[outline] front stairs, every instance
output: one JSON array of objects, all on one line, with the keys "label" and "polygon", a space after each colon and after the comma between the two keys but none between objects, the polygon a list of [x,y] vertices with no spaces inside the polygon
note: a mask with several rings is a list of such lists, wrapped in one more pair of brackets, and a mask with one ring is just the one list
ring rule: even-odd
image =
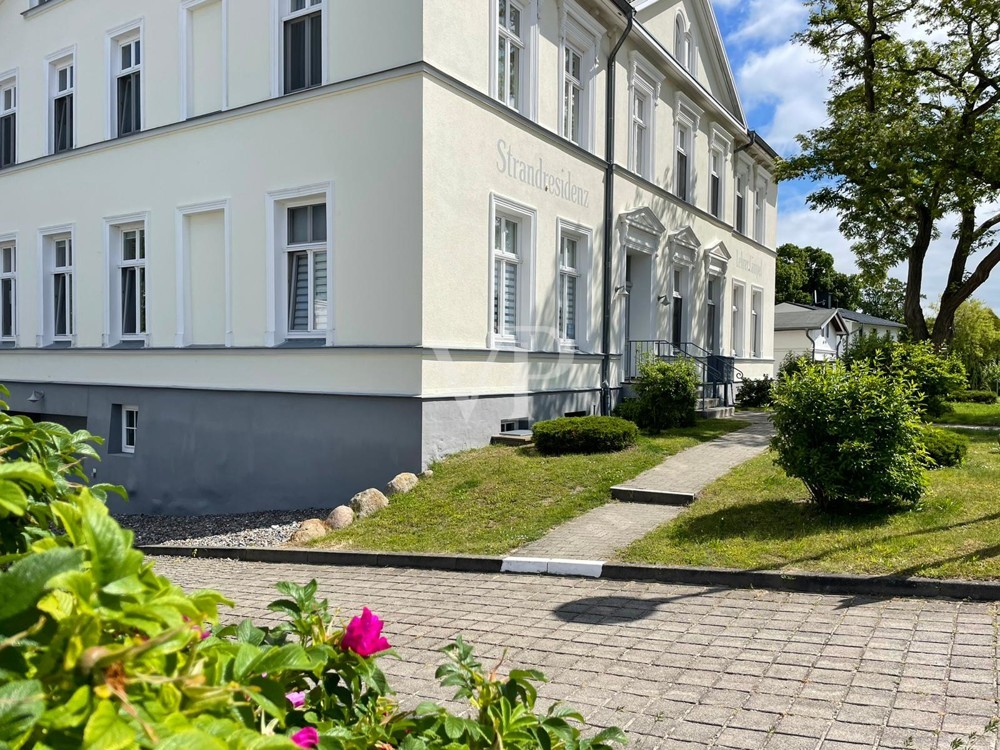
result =
[{"label": "front stairs", "polygon": [[720,398],[701,398],[696,403],[696,414],[699,418],[706,419],[725,419],[732,418],[735,413],[735,408],[731,406],[723,406]]}]

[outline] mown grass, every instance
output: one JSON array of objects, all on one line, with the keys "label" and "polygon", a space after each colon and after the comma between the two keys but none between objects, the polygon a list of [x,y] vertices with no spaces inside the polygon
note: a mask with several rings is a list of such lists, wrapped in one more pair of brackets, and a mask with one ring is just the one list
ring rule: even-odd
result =
[{"label": "mown grass", "polygon": [[1000,427],[1000,404],[960,403],[951,403],[952,410],[933,421],[944,424],[976,426],[993,426]]},{"label": "mown grass", "polygon": [[543,457],[532,448],[493,446],[453,455],[433,466],[434,476],[420,482],[414,491],[391,499],[389,508],[315,542],[313,546],[340,549],[497,555],[505,553],[542,536],[549,529],[610,501],[610,488],[655,466],[666,457],[684,449],[746,426],[745,422],[730,420],[702,421],[694,427],[669,431],[657,436],[641,436],[637,446],[614,454]]},{"label": "mown grass", "polygon": [[915,510],[893,513],[872,510],[847,516],[826,514],[807,501],[806,488],[774,465],[770,453],[748,462],[711,485],[684,515],[636,542],[621,553],[623,560],[645,563],[751,569],[767,569],[977,579],[1000,579],[1000,452],[994,435],[974,434],[965,465],[929,472],[929,490]]}]

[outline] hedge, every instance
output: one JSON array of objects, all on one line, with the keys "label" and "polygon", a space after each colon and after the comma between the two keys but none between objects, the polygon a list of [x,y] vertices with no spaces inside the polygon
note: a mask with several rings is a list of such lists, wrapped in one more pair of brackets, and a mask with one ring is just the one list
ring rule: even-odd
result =
[{"label": "hedge", "polygon": [[966,457],[970,442],[967,436],[943,429],[923,425],[919,439],[927,453],[932,464],[931,468],[948,467],[960,465]]},{"label": "hedge", "polygon": [[625,449],[634,445],[638,435],[638,428],[633,422],[617,417],[586,416],[588,417],[567,417],[536,423],[533,427],[534,442],[538,451],[546,455],[609,453]]}]

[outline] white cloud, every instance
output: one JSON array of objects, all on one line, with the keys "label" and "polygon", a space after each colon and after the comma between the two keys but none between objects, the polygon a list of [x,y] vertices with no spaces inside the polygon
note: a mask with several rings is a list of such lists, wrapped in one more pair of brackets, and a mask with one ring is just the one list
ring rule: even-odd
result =
[{"label": "white cloud", "polygon": [[749,2],[729,3],[728,7],[733,8],[740,4],[744,19],[742,24],[733,39],[740,42],[744,40],[762,42],[787,41],[791,35],[804,27],[807,16],[806,6],[799,0],[750,0]]}]

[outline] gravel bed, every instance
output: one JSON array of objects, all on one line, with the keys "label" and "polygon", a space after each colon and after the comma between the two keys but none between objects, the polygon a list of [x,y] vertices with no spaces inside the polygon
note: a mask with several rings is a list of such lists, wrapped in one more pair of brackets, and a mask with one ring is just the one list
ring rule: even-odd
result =
[{"label": "gravel bed", "polygon": [[330,509],[306,509],[304,510],[274,511],[229,515],[183,516],[137,515],[122,515],[117,517],[119,524],[135,532],[135,545],[152,545],[167,544],[179,546],[224,547],[275,547],[283,545],[302,521],[311,518],[326,518]]}]

